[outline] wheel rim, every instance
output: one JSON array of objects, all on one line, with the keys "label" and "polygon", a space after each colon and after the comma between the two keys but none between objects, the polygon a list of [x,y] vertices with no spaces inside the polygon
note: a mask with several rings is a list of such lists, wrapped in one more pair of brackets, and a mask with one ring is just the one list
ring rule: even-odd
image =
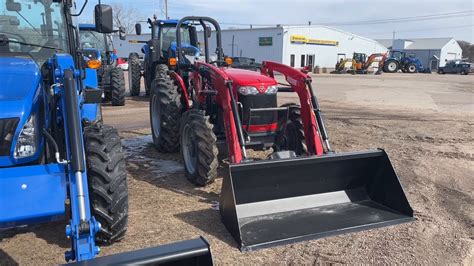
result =
[{"label": "wheel rim", "polygon": [[194,137],[193,131],[190,125],[185,125],[183,132],[182,139],[183,137],[182,145],[183,157],[186,169],[188,173],[193,174],[196,172],[197,164],[197,146],[195,142]]},{"label": "wheel rim", "polygon": [[392,62],[391,61],[388,65],[388,69],[391,71],[395,71],[396,69],[396,63]]},{"label": "wheel rim", "polygon": [[416,69],[415,66],[409,66],[409,71],[411,72],[415,72]]},{"label": "wheel rim", "polygon": [[158,98],[157,95],[153,95],[153,97],[151,103],[152,104],[151,108],[152,112],[151,116],[153,129],[153,134],[156,136],[154,137],[159,137],[161,129],[161,112],[160,103]]}]

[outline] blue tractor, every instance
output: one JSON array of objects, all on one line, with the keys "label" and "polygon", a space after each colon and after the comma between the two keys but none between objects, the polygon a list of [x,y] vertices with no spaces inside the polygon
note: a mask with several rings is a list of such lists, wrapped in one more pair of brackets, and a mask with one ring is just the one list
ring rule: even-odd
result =
[{"label": "blue tractor", "polygon": [[[80,36],[80,40],[86,60],[98,60],[96,61],[102,65],[97,69],[97,76],[100,88],[103,92],[103,98],[104,102],[110,102],[114,106],[121,106],[125,105],[125,83],[123,70],[117,67],[118,58],[113,45],[112,35],[97,32],[94,24],[79,24]],[[125,40],[124,28],[119,28],[120,39]]]},{"label": "blue tractor", "polygon": [[[147,41],[135,41],[131,40],[132,43],[144,43],[141,50],[144,56],[143,67],[140,61],[140,57],[138,53],[130,53],[128,61],[129,63],[129,88],[131,96],[138,96],[140,93],[140,84],[141,76],[144,76],[145,91],[147,96],[149,95],[154,81],[160,78],[166,78],[169,69],[174,70],[178,63],[176,52],[176,28],[178,21],[173,19],[165,20],[160,20],[155,17],[152,19],[148,19],[147,22],[151,31],[151,39]],[[183,42],[182,47],[186,56],[185,60],[192,60],[200,55],[200,51],[198,47],[198,40],[195,26],[191,24],[186,24],[182,26],[182,35]],[[137,35],[141,35],[141,24],[137,23],[135,26]]]},{"label": "blue tractor", "polygon": [[[67,261],[83,261],[93,259],[100,252],[99,243],[110,244],[124,237],[128,224],[128,194],[125,156],[117,130],[102,123],[101,111],[102,90],[98,89],[96,69],[100,66],[92,60],[85,60],[78,37],[78,28],[74,23],[73,17],[81,14],[87,1],[77,14],[74,10],[74,0],[0,0],[0,88],[0,231],[39,223],[66,220],[65,235],[71,242],[71,249],[64,254]],[[202,237],[168,245],[114,255],[87,261],[87,265],[158,263],[176,263],[207,265],[212,264],[209,245]],[[96,33],[109,34],[113,32],[112,8],[107,5],[101,5],[99,1],[94,10]]]},{"label": "blue tractor", "polygon": [[383,66],[383,71],[390,73],[395,73],[399,70],[405,73],[422,73],[426,72],[426,70],[419,59],[413,56],[406,56],[406,52],[397,50],[391,50],[388,57],[385,60]]}]

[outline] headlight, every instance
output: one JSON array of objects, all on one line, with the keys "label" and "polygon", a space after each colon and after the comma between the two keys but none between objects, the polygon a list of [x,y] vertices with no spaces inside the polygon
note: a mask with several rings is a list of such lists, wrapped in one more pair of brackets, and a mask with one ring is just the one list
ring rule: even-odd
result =
[{"label": "headlight", "polygon": [[264,92],[267,94],[276,94],[278,91],[278,87],[275,85],[271,85],[273,86],[268,86],[267,90]]},{"label": "headlight", "polygon": [[36,118],[33,113],[23,128],[17,140],[17,141],[14,153],[14,158],[19,159],[29,157],[35,154],[37,149],[37,135],[36,122]]},{"label": "headlight", "polygon": [[257,95],[259,93],[257,89],[258,88],[256,88],[252,86],[242,86],[244,87],[239,87],[238,91],[239,91],[240,94],[245,95]]}]

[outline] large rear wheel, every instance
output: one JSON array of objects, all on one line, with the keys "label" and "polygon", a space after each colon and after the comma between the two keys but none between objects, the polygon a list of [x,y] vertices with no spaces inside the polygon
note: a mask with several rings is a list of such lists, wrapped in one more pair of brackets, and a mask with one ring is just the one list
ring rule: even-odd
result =
[{"label": "large rear wheel", "polygon": [[399,67],[399,63],[397,61],[393,60],[390,60],[384,64],[384,70],[385,72],[394,73],[398,71]]},{"label": "large rear wheel", "polygon": [[179,148],[179,124],[181,113],[181,104],[179,95],[176,87],[172,80],[156,79],[152,83],[152,88],[150,98],[150,117],[153,141],[157,149],[161,152],[177,152]]},{"label": "large rear wheel", "polygon": [[181,153],[185,167],[187,179],[197,186],[204,186],[214,181],[217,175],[217,169],[219,164],[218,159],[218,149],[216,143],[217,139],[213,131],[213,126],[209,120],[209,116],[206,116],[204,111],[196,109],[191,109],[183,114],[180,130],[180,141]]},{"label": "large rear wheel", "polygon": [[139,96],[140,92],[141,67],[140,64],[139,57],[137,53],[131,53],[130,52],[128,61],[129,65],[128,77],[129,91],[131,96]]},{"label": "large rear wheel", "polygon": [[111,101],[113,106],[124,106],[125,104],[125,86],[124,75],[123,70],[115,67],[111,69],[110,74],[110,84],[111,94]]},{"label": "large rear wheel", "polygon": [[86,153],[90,201],[92,214],[101,225],[101,230],[96,236],[97,242],[104,244],[110,244],[123,238],[127,229],[128,223],[128,201],[127,174],[125,156],[117,130],[109,126],[98,123],[85,127],[85,149]]}]

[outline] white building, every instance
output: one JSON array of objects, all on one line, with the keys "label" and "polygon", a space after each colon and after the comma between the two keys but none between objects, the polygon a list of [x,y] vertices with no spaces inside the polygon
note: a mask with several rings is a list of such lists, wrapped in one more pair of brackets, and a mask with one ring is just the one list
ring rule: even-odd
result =
[{"label": "white building", "polygon": [[446,62],[450,60],[462,59],[462,50],[457,41],[453,38],[422,38],[418,39],[384,39],[377,41],[389,49],[405,51],[407,55],[413,54],[416,57],[420,59],[424,67],[428,67],[435,71],[440,66],[445,66]]},{"label": "white building", "polygon": [[[281,26],[269,28],[237,29],[222,30],[222,38],[224,51],[227,56],[240,56],[254,58],[259,62],[266,60],[278,62],[296,67],[315,66],[333,68],[338,60],[338,54],[344,54],[347,58],[351,58],[354,52],[364,53],[368,55],[375,53],[387,52],[387,48],[376,41],[353,34],[329,27],[316,25],[312,26]],[[215,35],[213,32],[210,42],[211,51],[215,51]]]}]

